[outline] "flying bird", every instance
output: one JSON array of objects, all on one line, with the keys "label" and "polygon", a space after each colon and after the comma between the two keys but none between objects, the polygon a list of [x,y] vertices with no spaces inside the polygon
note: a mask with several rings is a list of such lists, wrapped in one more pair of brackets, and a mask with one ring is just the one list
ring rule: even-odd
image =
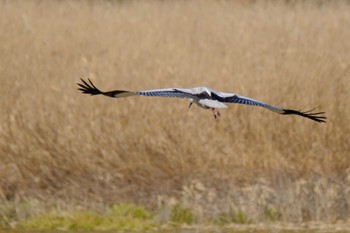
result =
[{"label": "flying bird", "polygon": [[153,96],[164,97],[187,98],[190,100],[189,109],[193,103],[202,108],[207,109],[212,111],[215,119],[221,116],[218,109],[228,107],[223,103],[233,103],[249,105],[262,107],[283,115],[296,115],[304,117],[320,123],[326,122],[325,112],[314,112],[315,108],[311,110],[302,112],[297,110],[288,109],[266,104],[257,100],[235,94],[216,91],[207,87],[197,87],[185,89],[183,88],[171,88],[137,91],[136,92],[121,90],[114,90],[105,92],[101,91],[88,79],[88,82],[82,79],[81,78],[82,83],[76,83],[79,87],[78,90],[85,94],[96,95],[104,95],[109,97],[118,98],[132,96]]}]

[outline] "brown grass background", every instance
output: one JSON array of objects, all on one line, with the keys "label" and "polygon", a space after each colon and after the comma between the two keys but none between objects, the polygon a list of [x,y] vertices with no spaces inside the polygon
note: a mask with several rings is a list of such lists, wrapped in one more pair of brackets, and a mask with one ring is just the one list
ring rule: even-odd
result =
[{"label": "brown grass background", "polygon": [[[256,222],[275,220],[291,222],[314,221],[334,222],[350,220],[350,206],[350,4],[344,1],[260,1],[256,2],[234,1],[69,1],[1,0],[0,5],[0,204],[18,206],[22,203],[29,203],[31,215],[51,208],[66,209],[83,207],[100,210],[112,203],[127,202],[145,205],[151,209],[176,202],[191,209],[199,221],[232,210],[241,212]],[[76,83],[81,78],[89,78],[103,90],[119,89],[140,90],[156,88],[206,86],[225,92],[233,92],[279,106],[297,109],[307,109],[320,105],[320,110],[327,112],[328,124],[318,124],[302,117],[282,116],[260,108],[231,104],[229,109],[223,110],[221,120],[215,121],[211,113],[195,107],[188,109],[186,100],[136,97],[116,100],[103,97],[91,97],[78,93]],[[15,213],[21,215],[21,209]]]}]

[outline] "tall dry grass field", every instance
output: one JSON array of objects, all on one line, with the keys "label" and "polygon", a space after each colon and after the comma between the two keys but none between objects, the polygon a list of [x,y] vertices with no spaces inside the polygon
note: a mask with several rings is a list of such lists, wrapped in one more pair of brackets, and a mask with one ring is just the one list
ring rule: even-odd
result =
[{"label": "tall dry grass field", "polygon": [[[350,216],[350,4],[344,1],[314,2],[296,2],[265,1],[254,3],[239,1],[4,1],[0,2],[0,192],[0,204],[21,207],[20,203],[30,203],[30,215],[53,207],[59,210],[74,208],[102,209],[112,203],[129,202],[145,205],[149,208],[158,208],[161,203],[169,204],[176,202],[191,209],[198,221],[232,211],[238,212],[255,222],[275,220],[291,222],[310,221],[348,221]],[[80,78],[89,78],[103,90],[119,89],[134,90],[174,87],[208,86],[217,90],[245,95],[274,105],[295,109],[308,109],[320,105],[319,111],[326,111],[328,123],[321,124],[296,116],[282,116],[261,108],[236,105],[222,111],[222,119],[214,120],[211,112],[195,107],[188,109],[188,100],[138,97],[115,99],[82,95],[76,85]]]}]

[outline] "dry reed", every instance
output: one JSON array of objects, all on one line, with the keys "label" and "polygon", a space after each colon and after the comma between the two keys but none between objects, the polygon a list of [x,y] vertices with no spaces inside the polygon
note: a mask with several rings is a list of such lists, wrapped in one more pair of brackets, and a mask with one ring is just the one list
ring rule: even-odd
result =
[{"label": "dry reed", "polygon": [[[179,203],[192,209],[198,221],[232,211],[239,211],[253,221],[284,221],[289,222],[350,220],[350,110],[348,106],[350,99],[350,6],[346,1],[320,2],[290,2],[266,1],[254,3],[234,1],[23,1],[0,1],[0,93],[0,204],[40,201],[32,204],[39,211],[52,202],[58,210],[81,207],[100,210],[112,203],[131,202],[156,208],[162,203]],[[115,100],[102,97],[90,97],[80,94],[75,88],[79,78],[91,78],[100,89],[117,89],[138,90],[171,87],[209,86],[218,90],[238,93],[275,105],[297,109],[318,106],[328,114],[328,124],[319,124],[300,117],[282,116],[259,108],[233,105],[222,113],[222,119],[215,121],[210,112],[197,108],[187,109],[188,101],[179,99],[135,98]]]}]

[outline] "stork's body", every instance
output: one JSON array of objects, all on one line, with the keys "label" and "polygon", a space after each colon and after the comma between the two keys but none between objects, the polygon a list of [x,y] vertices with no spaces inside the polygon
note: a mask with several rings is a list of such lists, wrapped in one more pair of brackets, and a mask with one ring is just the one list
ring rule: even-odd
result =
[{"label": "stork's body", "polygon": [[116,90],[105,92],[98,90],[91,81],[90,79],[88,83],[82,79],[82,84],[78,83],[80,89],[84,94],[97,95],[101,94],[107,96],[117,98],[139,95],[144,96],[172,97],[181,98],[186,98],[190,99],[190,103],[189,108],[194,103],[198,106],[205,109],[210,109],[213,113],[215,118],[220,117],[220,113],[217,109],[228,107],[223,103],[234,103],[257,106],[265,108],[277,113],[285,115],[295,114],[318,122],[325,122],[326,117],[324,116],[324,112],[312,112],[313,110],[302,112],[301,111],[283,108],[271,105],[246,97],[235,94],[216,91],[207,87],[196,87],[187,89],[181,88],[174,88],[158,89],[134,92],[121,90]]}]

